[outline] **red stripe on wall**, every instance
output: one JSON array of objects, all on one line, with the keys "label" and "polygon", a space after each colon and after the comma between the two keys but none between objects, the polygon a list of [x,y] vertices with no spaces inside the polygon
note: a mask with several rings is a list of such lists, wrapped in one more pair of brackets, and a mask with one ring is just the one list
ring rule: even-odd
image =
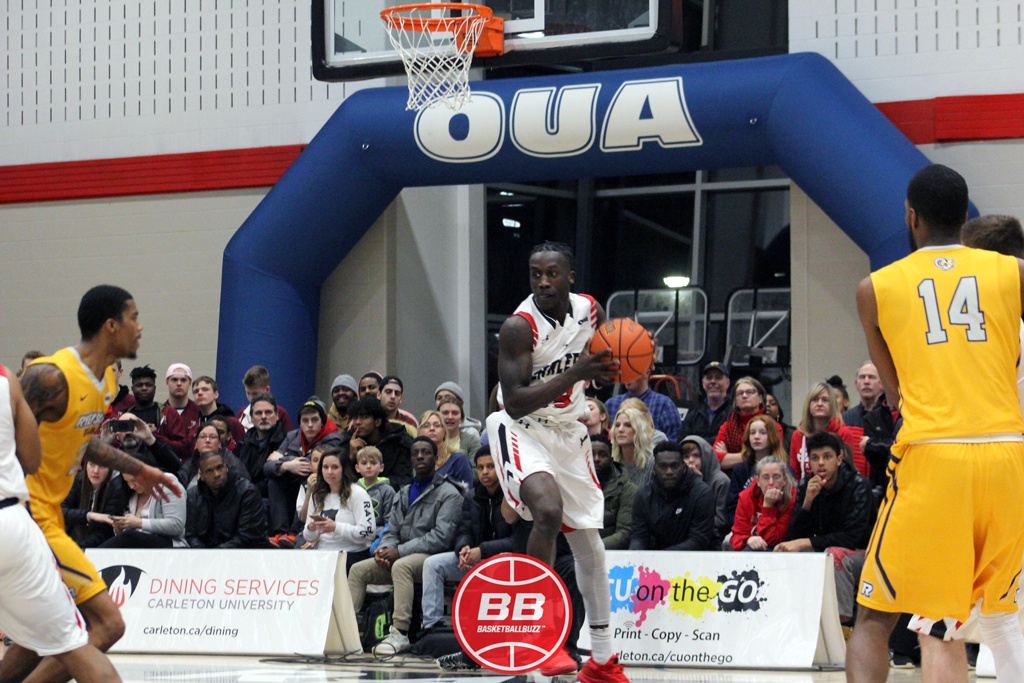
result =
[{"label": "red stripe on wall", "polygon": [[273,186],[304,148],[304,144],[287,146],[94,160],[22,165],[0,167],[0,204],[138,195]]},{"label": "red stripe on wall", "polygon": [[876,106],[915,144],[926,144],[938,142],[960,142],[964,141],[1020,138],[1024,137],[1024,94],[945,97],[927,100],[881,103]]}]

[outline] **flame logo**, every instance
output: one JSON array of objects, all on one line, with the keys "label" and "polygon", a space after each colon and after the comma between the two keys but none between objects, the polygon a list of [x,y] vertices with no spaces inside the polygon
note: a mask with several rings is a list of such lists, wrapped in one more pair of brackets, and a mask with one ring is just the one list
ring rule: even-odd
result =
[{"label": "flame logo", "polygon": [[100,575],[107,585],[109,593],[114,603],[120,608],[130,599],[137,589],[141,581],[141,577],[145,572],[139,568],[127,565],[115,565],[100,570]]}]

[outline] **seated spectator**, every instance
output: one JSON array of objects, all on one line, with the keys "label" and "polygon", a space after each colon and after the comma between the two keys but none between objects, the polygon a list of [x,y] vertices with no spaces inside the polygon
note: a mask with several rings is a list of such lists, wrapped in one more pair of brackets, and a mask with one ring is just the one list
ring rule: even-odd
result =
[{"label": "seated spectator", "polygon": [[349,421],[349,416],[348,412],[350,405],[358,399],[358,386],[353,376],[347,374],[343,374],[336,377],[332,383],[331,392],[332,405],[329,412],[329,417],[337,425],[339,430],[343,431],[348,429]]},{"label": "seated spectator", "polygon": [[[112,516],[111,520],[115,535],[101,544],[99,548],[129,548],[166,549],[174,547],[185,547],[186,498],[172,495],[166,502],[151,494],[149,489],[137,483],[135,475],[123,471],[122,477],[132,493],[118,515]],[[147,455],[135,456],[147,465],[155,466],[154,461]]]},{"label": "seated spectator", "polygon": [[[743,377],[736,382],[733,397],[733,405],[720,429],[713,445],[723,471],[729,472],[742,460],[743,436],[747,424],[754,416],[763,414],[767,395],[761,383],[752,377]],[[777,426],[781,440],[782,435],[781,426]]]},{"label": "seated spectator", "polygon": [[326,406],[316,397],[310,397],[298,411],[299,428],[288,433],[278,449],[268,456],[263,472],[267,480],[269,515],[270,543],[276,547],[294,548],[295,536],[302,522],[297,521],[294,504],[301,486],[312,472],[309,460],[309,451],[319,443],[340,445],[342,440],[335,424],[327,418]]},{"label": "seated spectator", "polygon": [[270,393],[261,392],[253,395],[253,400],[249,412],[252,425],[236,448],[236,455],[247,471],[251,481],[265,499],[269,498],[267,479],[264,473],[264,466],[271,454],[279,450],[287,435],[287,431],[281,422],[276,401]]},{"label": "seated spectator", "polygon": [[[134,430],[130,432],[123,432],[111,435],[118,437],[122,450],[136,457],[148,457],[163,471],[177,474],[180,469],[180,461],[177,455],[165,442],[160,440],[149,424],[144,422],[142,418],[130,412],[125,412],[119,419],[133,422],[135,426]],[[104,432],[109,430],[109,422],[103,425]]]},{"label": "seated spectator", "polygon": [[316,481],[312,486],[312,494],[303,532],[308,546],[323,550],[343,551],[347,553],[346,571],[355,563],[370,558],[369,548],[375,533],[375,521],[370,497],[362,487],[356,486],[343,466],[340,455],[340,449],[332,446],[320,452]]},{"label": "seated spectator", "polygon": [[757,462],[770,455],[788,463],[789,459],[779,435],[776,422],[767,414],[754,417],[747,424],[743,438],[742,460],[732,469],[726,504],[726,514],[734,518],[736,508],[740,494],[756,480],[755,471]]},{"label": "seated spectator", "polygon": [[654,464],[652,454],[654,446],[652,439],[653,435],[653,425],[649,418],[636,408],[624,405],[615,416],[612,429],[612,459],[621,466],[628,479],[642,489],[650,480]]},{"label": "seated spectator", "polygon": [[[253,421],[251,415],[251,409],[253,398],[256,394],[270,394],[270,377],[268,369],[260,365],[255,365],[248,369],[242,379],[247,400],[246,406],[239,411],[236,417],[244,429],[249,431],[253,426]],[[282,406],[277,406],[278,420],[285,432],[292,431],[293,427],[288,411]]]},{"label": "seated spectator", "polygon": [[348,430],[341,435],[342,447],[347,467],[354,468],[353,456],[368,444],[378,448],[382,455],[384,468],[382,472],[396,491],[411,481],[412,473],[409,448],[412,441],[402,426],[390,423],[386,417],[386,412],[378,399],[372,397],[358,400],[349,405],[350,424]]},{"label": "seated spectator", "polygon": [[669,397],[654,391],[648,386],[652,368],[645,373],[631,382],[625,383],[626,393],[619,394],[608,399],[606,406],[609,413],[616,416],[619,412],[622,402],[628,398],[636,398],[640,400],[648,407],[654,428],[664,433],[669,440],[678,442],[682,435],[682,423],[677,406]]},{"label": "seated spectator", "polygon": [[166,443],[178,454],[183,463],[191,456],[195,445],[195,437],[200,425],[200,413],[198,405],[188,397],[192,381],[192,373],[189,367],[182,363],[173,363],[167,370],[165,380],[168,390],[168,399],[161,411],[162,420],[158,431],[166,437]]},{"label": "seated spectator", "polygon": [[636,484],[629,479],[612,457],[612,444],[606,436],[599,434],[590,436],[594,468],[601,487],[604,499],[604,525],[600,532],[606,550],[623,550],[628,548],[632,529],[633,502],[637,489]]},{"label": "seated spectator", "polygon": [[425,560],[422,571],[423,597],[422,603],[423,617],[422,622],[423,630],[428,630],[441,623],[444,615],[444,582],[449,581],[459,581],[479,562],[499,554],[513,551],[512,526],[505,521],[501,511],[503,497],[490,451],[485,447],[477,451],[475,461],[478,484],[464,494],[461,517],[453,552],[444,552],[431,555]]},{"label": "seated spectator", "polygon": [[446,397],[440,400],[437,411],[441,416],[444,423],[446,439],[452,452],[461,452],[466,454],[468,458],[473,458],[481,443],[480,435],[469,429],[463,430],[460,425],[464,422],[465,415],[463,405],[456,398]]},{"label": "seated spectator", "polygon": [[809,461],[805,438],[811,434],[825,432],[833,433],[849,445],[853,454],[853,464],[858,472],[866,476],[868,472],[867,463],[860,449],[860,442],[864,429],[856,429],[848,427],[844,424],[831,387],[825,383],[815,383],[810,389],[805,399],[801,420],[790,445],[790,464],[797,477],[803,478],[809,475],[812,469]]},{"label": "seated spectator", "polygon": [[730,477],[721,471],[717,456],[709,443],[699,436],[686,436],[680,444],[680,449],[683,455],[684,463],[702,477],[702,481],[711,489],[714,496],[716,513],[715,518],[716,546],[731,529],[732,519],[727,516],[726,510],[727,496],[730,483]]},{"label": "seated spectator", "polygon": [[171,449],[178,461],[175,470],[165,470],[174,472],[181,464],[181,456],[179,450],[174,447],[175,438],[164,426],[165,419],[162,413],[162,407],[155,401],[156,391],[156,372],[147,365],[134,368],[130,373],[132,394],[135,402],[120,415],[121,419],[126,419],[127,414],[132,414],[138,417],[147,424],[158,441]]},{"label": "seated spectator", "polygon": [[129,387],[119,383],[123,373],[123,366],[120,358],[112,363],[118,388],[118,392],[115,396],[108,409],[107,416],[112,419],[116,419],[122,413],[135,404],[135,400]]},{"label": "seated spectator", "polygon": [[737,507],[730,542],[732,548],[737,551],[760,551],[771,550],[786,537],[796,497],[796,481],[785,460],[769,455],[758,461],[755,467],[754,481],[741,493]]},{"label": "seated spectator", "polygon": [[232,409],[225,404],[219,402],[219,392],[216,380],[210,376],[204,375],[194,380],[192,387],[193,397],[200,411],[200,421],[206,421],[215,416],[222,416],[229,428],[232,440],[236,443],[240,442],[244,436],[245,430],[240,421],[236,418]]},{"label": "seated spectator", "polygon": [[411,438],[416,437],[418,430],[418,422],[413,414],[401,409],[404,393],[404,385],[401,379],[393,374],[383,377],[381,388],[381,402],[387,412],[389,421],[404,424]]},{"label": "seated spectator", "polygon": [[360,378],[358,387],[360,399],[370,397],[380,400],[380,392],[383,381],[383,376],[379,373],[375,371],[369,371]]},{"label": "seated spectator", "polygon": [[610,419],[605,404],[598,399],[593,397],[587,397],[586,402],[588,409],[587,417],[582,421],[588,426],[588,432],[591,436],[596,435],[602,435],[608,438],[610,433]]},{"label": "seated spectator", "polygon": [[685,465],[678,445],[666,441],[654,448],[654,475],[649,483],[639,488],[634,499],[633,516],[633,528],[630,550],[715,550],[715,502],[713,493],[697,473]]},{"label": "seated spectator", "polygon": [[436,444],[427,437],[416,437],[410,450],[415,479],[399,491],[393,508],[391,521],[373,558],[354,564],[349,573],[349,586],[355,612],[362,609],[368,584],[394,584],[394,605],[393,620],[389,635],[373,649],[374,656],[389,656],[408,649],[416,577],[421,576],[423,564],[430,555],[453,550],[462,510],[462,491],[447,478],[436,473],[435,461],[437,454]]},{"label": "seated spectator", "polygon": [[887,468],[896,431],[896,423],[894,413],[886,402],[885,396],[876,366],[868,360],[857,369],[855,384],[860,400],[857,405],[843,412],[842,421],[849,427],[863,429],[864,434],[861,438],[860,445],[870,472],[869,477],[877,500],[881,500],[888,482]]},{"label": "seated spectator", "polygon": [[828,384],[838,407],[840,415],[849,408],[849,396],[847,388],[841,377],[837,375],[833,375],[824,382]]},{"label": "seated spectator", "polygon": [[221,441],[221,434],[214,423],[210,422],[202,425],[197,433],[196,438],[197,447],[193,456],[181,466],[177,474],[180,481],[187,487],[193,486],[198,480],[199,469],[198,452],[206,450],[215,450],[220,453],[226,466],[239,477],[248,481],[250,477],[248,470],[234,454],[228,450],[225,443]]},{"label": "seated spectator", "polygon": [[[421,415],[419,435],[429,438],[437,446],[438,454],[436,462],[438,473],[447,476],[466,490],[473,484],[473,474],[467,455],[460,451],[453,451],[453,440],[446,438],[446,431],[441,413],[437,411],[429,410]],[[450,403],[445,405],[454,405]]]},{"label": "seated spectator", "polygon": [[682,423],[682,434],[699,436],[710,443],[714,442],[729,412],[729,407],[727,403],[730,383],[728,367],[718,361],[711,361],[704,365],[701,375],[702,392],[704,399],[701,404],[687,411]]},{"label": "seated spectator", "polygon": [[[321,442],[312,448],[309,453],[309,460],[312,471],[308,476],[306,482],[301,485],[296,501],[297,519],[306,520],[308,516],[312,494],[318,480],[319,464],[322,453],[326,450],[336,448],[336,446]],[[296,535],[295,547],[301,549],[309,549],[315,546],[309,542],[304,533],[301,529]]]},{"label": "seated spectator", "polygon": [[435,400],[435,408],[439,410],[440,401],[448,395],[457,399],[463,407],[464,411],[464,419],[460,426],[460,430],[471,430],[479,436],[483,433],[482,423],[478,420],[471,418],[465,410],[466,400],[465,394],[460,385],[452,381],[447,381],[438,386],[435,390],[434,398]]},{"label": "seated spectator", "polygon": [[204,450],[199,453],[199,480],[197,486],[188,489],[186,505],[187,510],[185,537],[189,546],[195,548],[263,548],[267,546],[267,527],[262,501],[257,490],[251,483],[228,470],[221,454],[215,450]]},{"label": "seated spectator", "polygon": [[783,410],[776,396],[770,393],[766,395],[765,414],[774,419],[782,428],[782,442],[784,449],[788,449],[792,441],[792,437],[796,430],[795,426],[785,423]]},{"label": "seated spectator", "polygon": [[114,532],[111,516],[122,513],[127,498],[126,485],[118,472],[93,462],[86,457],[82,469],[77,473],[69,493],[62,504],[66,532],[81,548],[95,548],[113,536]]},{"label": "seated spectator", "polygon": [[234,453],[238,446],[238,442],[235,441],[230,420],[235,420],[235,418],[222,415],[214,415],[203,419],[203,424],[213,424],[218,431],[222,443],[227,450]]},{"label": "seated spectator", "polygon": [[366,446],[360,450],[356,456],[356,463],[355,468],[360,477],[358,484],[364,488],[369,494],[373,504],[377,529],[381,530],[389,522],[396,493],[386,477],[379,476],[383,469],[383,457],[378,448],[371,446]]}]

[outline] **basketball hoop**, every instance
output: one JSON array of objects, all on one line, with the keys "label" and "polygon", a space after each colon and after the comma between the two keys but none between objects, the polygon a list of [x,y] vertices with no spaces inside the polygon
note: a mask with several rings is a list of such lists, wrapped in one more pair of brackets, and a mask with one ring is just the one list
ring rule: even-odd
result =
[{"label": "basketball hoop", "polygon": [[403,60],[408,76],[409,98],[407,104],[407,110],[419,110],[441,103],[452,109],[458,109],[469,100],[471,94],[468,79],[468,72],[474,55],[484,57],[503,54],[503,19],[494,17],[492,9],[482,5],[443,2],[394,6],[381,11],[380,15],[390,41]]}]

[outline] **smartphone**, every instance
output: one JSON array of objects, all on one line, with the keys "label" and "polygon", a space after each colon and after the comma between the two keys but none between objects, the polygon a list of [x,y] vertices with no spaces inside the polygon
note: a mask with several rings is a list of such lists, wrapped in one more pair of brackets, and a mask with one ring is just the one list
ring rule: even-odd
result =
[{"label": "smartphone", "polygon": [[312,516],[311,514],[311,519],[318,522],[320,521],[324,521],[325,519],[326,518],[321,515],[313,514]]},{"label": "smartphone", "polygon": [[133,432],[135,429],[135,422],[131,420],[116,420],[109,420],[109,428],[112,433],[124,433]]}]

